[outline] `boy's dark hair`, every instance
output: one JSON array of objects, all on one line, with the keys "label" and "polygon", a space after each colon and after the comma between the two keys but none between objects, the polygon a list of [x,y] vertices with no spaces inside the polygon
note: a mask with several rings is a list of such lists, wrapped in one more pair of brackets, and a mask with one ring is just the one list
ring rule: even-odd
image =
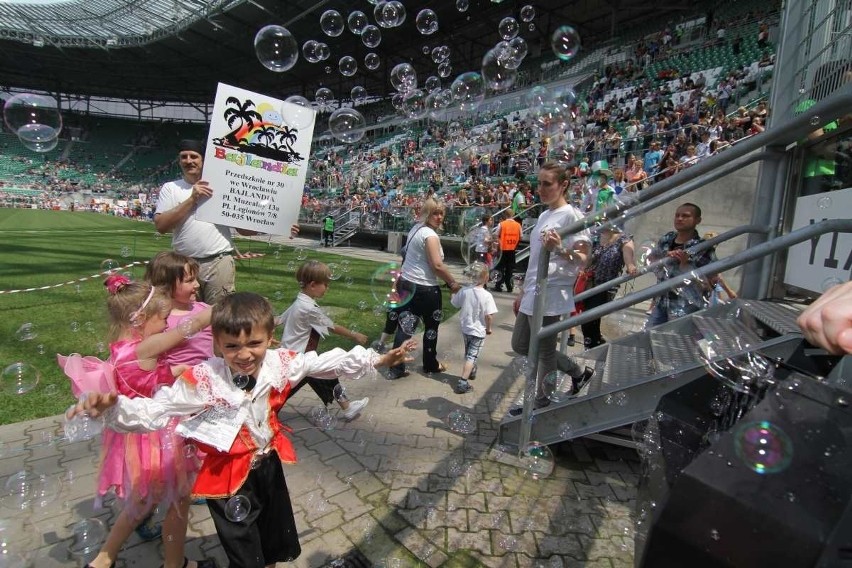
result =
[{"label": "boy's dark hair", "polygon": [[702,217],[702,211],[699,206],[691,202],[687,202],[682,204],[677,208],[685,207],[689,207],[693,209],[694,215],[696,218],[701,219]]},{"label": "boy's dark hair", "polygon": [[492,216],[491,215],[486,213],[481,218],[481,222],[483,225],[485,224],[492,219]]},{"label": "boy's dark hair", "polygon": [[274,328],[274,313],[271,304],[263,297],[255,293],[247,292],[237,292],[225,297],[212,308],[211,325],[214,336],[222,333],[237,336],[243,333],[250,334],[255,326],[263,328],[271,335]]},{"label": "boy's dark hair", "polygon": [[170,251],[162,251],[151,260],[146,269],[145,280],[168,291],[169,296],[173,296],[178,282],[189,276],[198,276],[200,268],[199,263],[193,258]]}]

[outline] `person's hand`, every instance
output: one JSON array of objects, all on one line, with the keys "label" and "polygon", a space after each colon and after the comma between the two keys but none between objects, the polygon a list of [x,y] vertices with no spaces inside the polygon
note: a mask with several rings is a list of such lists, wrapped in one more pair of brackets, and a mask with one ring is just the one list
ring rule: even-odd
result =
[{"label": "person's hand", "polygon": [[116,393],[88,393],[75,405],[68,409],[65,414],[66,418],[69,419],[79,415],[87,415],[93,418],[97,418],[105,411],[116,404],[118,396]]},{"label": "person's hand", "polygon": [[626,268],[628,275],[633,276],[635,276],[638,272],[637,266],[634,264],[628,264]]},{"label": "person's hand", "polygon": [[554,229],[550,229],[544,232],[543,239],[543,245],[551,252],[558,249],[562,247],[562,240],[560,235]]},{"label": "person's hand", "polygon": [[376,365],[378,367],[391,367],[405,363],[411,362],[415,359],[409,354],[417,348],[417,342],[413,339],[409,339],[398,347],[390,350],[379,359]]},{"label": "person's hand", "polygon": [[520,296],[516,296],[513,302],[513,313],[517,318],[517,316],[519,312],[521,301],[521,296],[519,295]]},{"label": "person's hand", "polygon": [[852,282],[847,282],[830,289],[814,302],[798,317],[797,322],[806,338],[811,344],[819,346],[832,354],[838,355],[852,353]]},{"label": "person's hand", "polygon": [[352,339],[357,343],[361,345],[365,345],[368,341],[368,337],[364,334],[357,332],[353,332],[352,335]]},{"label": "person's hand", "polygon": [[183,372],[190,368],[190,366],[185,364],[175,365],[171,367],[172,376],[176,378],[182,376]]},{"label": "person's hand", "polygon": [[689,255],[686,250],[680,249],[669,251],[666,255],[671,258],[675,258],[682,266],[687,263],[689,259]]},{"label": "person's hand", "polygon": [[299,224],[295,223],[291,225],[290,230],[290,239],[293,239],[300,234],[300,228]]},{"label": "person's hand", "polygon": [[196,204],[200,199],[205,199],[210,197],[213,195],[213,191],[209,186],[209,182],[205,181],[197,181],[192,187],[190,199]]}]

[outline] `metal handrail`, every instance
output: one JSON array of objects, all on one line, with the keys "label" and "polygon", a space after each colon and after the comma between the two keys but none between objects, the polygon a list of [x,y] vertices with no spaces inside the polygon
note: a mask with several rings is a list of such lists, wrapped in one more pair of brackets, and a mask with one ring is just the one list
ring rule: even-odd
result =
[{"label": "metal handrail", "polygon": [[[574,296],[575,302],[604,292],[621,284],[642,276],[666,265],[677,261],[667,257],[658,260],[644,267],[634,275],[627,274],[607,281]],[[721,243],[743,234],[758,233],[767,234],[771,231],[770,227],[755,225],[743,225],[711,238],[685,249],[686,253],[691,256],[709,249]]]},{"label": "metal handrail", "polygon": [[[772,240],[695,269],[684,276],[693,279],[703,278],[709,275],[717,274],[757,259],[767,254],[781,250],[827,233],[836,232],[852,233],[852,219],[827,219],[801,228]],[[599,318],[621,309],[661,295],[665,292],[683,286],[683,278],[675,277],[592,309],[547,326],[540,328],[536,336],[540,339],[570,328]]]},{"label": "metal handrail", "polygon": [[[783,145],[800,141],[819,126],[847,113],[852,106],[852,83],[840,89],[828,98],[816,104],[788,122],[769,128],[759,136],[754,136],[733,147],[722,154],[714,156],[687,169],[678,176],[661,181],[640,193],[637,201],[643,203],[674,189],[680,185],[711,174],[716,169],[728,169],[731,162],[769,145]],[[540,340],[570,327],[596,319],[625,306],[624,298],[557,323],[542,328],[547,285],[550,252],[544,248],[538,260],[539,288],[542,292],[535,296],[530,328],[532,339],[528,352],[528,380],[535,382],[537,393],[539,388],[538,365]],[[696,272],[697,275],[718,273],[831,230],[852,231],[852,220],[830,220],[811,225],[706,266]],[[558,231],[563,238],[593,226],[602,220],[611,221],[624,214],[623,206],[619,204],[608,208],[596,215],[579,220]],[[629,305],[658,295],[680,284],[679,279],[660,283],[628,296]],[[523,405],[520,447],[528,445],[531,431],[530,419],[533,409],[533,396],[525,396]],[[676,198],[660,197],[658,205]]]}]

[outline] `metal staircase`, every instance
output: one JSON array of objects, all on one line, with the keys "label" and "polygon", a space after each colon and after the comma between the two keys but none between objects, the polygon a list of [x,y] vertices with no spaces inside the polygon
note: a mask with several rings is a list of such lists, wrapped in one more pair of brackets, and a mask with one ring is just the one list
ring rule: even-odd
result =
[{"label": "metal staircase", "polygon": [[357,233],[360,226],[361,211],[360,208],[352,208],[339,215],[335,216],[335,226],[334,237],[332,241],[332,246],[338,246],[348,240]]},{"label": "metal staircase", "polygon": [[[795,322],[799,309],[789,305],[767,301],[736,300],[732,303],[713,307],[642,332],[628,336],[585,352],[575,357],[579,364],[595,368],[596,372],[588,384],[573,398],[567,390],[572,385],[570,380],[557,382],[560,392],[550,398],[558,401],[534,412],[529,439],[549,444],[584,436],[626,446],[634,446],[628,431],[610,431],[651,417],[661,396],[682,386],[712,369],[720,366],[719,362],[748,352],[758,352],[770,358],[787,358],[803,339]],[[522,416],[507,414],[500,424],[498,442],[513,447],[519,441]],[[516,406],[521,406],[522,395]]]}]

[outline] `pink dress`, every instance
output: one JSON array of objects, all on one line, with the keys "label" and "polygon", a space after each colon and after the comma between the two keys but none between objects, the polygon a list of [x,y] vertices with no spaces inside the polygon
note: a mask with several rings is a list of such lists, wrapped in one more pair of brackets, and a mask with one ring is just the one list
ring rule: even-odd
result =
[{"label": "pink dress", "polygon": [[[205,361],[213,356],[213,339],[211,326],[207,326],[177,346],[163,354],[170,365],[194,365]],[[170,314],[167,319],[167,329],[178,327],[184,321],[196,315],[210,306],[203,302],[194,302],[190,311],[186,314],[176,316]]]},{"label": "pink dress", "polygon": [[[141,516],[157,503],[169,505],[190,494],[199,465],[195,450],[175,433],[176,418],[168,426],[157,431],[144,433],[123,433],[106,428],[103,433],[100,471],[98,480],[97,501],[111,490],[123,501],[127,510],[134,516],[134,508]],[[137,363],[136,348],[140,340],[123,340],[113,343],[110,347],[116,388],[117,392],[131,398],[143,397],[151,398],[160,386],[171,386],[175,381],[167,362],[161,358],[153,371],[141,369]]]}]

